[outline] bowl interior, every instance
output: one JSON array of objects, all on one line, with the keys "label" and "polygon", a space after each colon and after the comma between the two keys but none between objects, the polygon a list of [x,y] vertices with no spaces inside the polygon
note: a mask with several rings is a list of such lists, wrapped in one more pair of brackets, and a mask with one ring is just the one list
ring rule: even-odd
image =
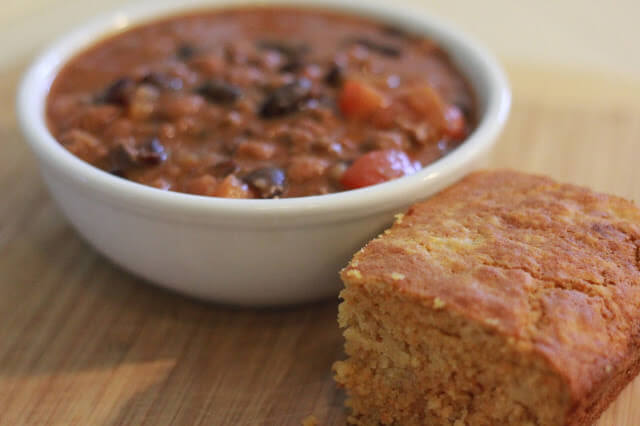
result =
[{"label": "bowl interior", "polygon": [[39,57],[25,75],[18,93],[18,110],[20,123],[32,148],[45,166],[55,168],[59,174],[89,190],[97,192],[123,207],[149,212],[149,205],[160,211],[181,207],[181,214],[195,218],[214,213],[237,219],[255,218],[258,214],[263,221],[287,218],[296,220],[302,215],[308,220],[325,221],[363,214],[363,210],[372,214],[411,202],[429,194],[428,188],[434,183],[460,173],[460,169],[490,149],[503,126],[510,106],[510,94],[504,73],[490,54],[473,40],[438,19],[412,8],[399,9],[379,1],[357,0],[348,3],[335,0],[278,0],[268,5],[294,5],[298,7],[319,7],[371,17],[435,39],[449,54],[452,60],[469,82],[476,97],[478,116],[477,126],[468,139],[452,152],[413,175],[365,188],[324,195],[272,200],[243,200],[214,198],[160,190],[113,176],[79,159],[62,147],[49,133],[45,118],[45,104],[49,88],[58,71],[74,55],[101,39],[126,30],[131,27],[163,16],[206,8],[247,5],[257,5],[254,1],[206,0],[165,0],[137,4],[93,20],[56,42]]}]

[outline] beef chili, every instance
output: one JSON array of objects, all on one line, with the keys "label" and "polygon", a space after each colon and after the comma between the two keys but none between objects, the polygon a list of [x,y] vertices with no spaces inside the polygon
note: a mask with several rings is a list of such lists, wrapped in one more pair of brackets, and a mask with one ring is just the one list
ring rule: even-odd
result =
[{"label": "beef chili", "polygon": [[263,198],[296,197],[324,194],[368,186],[416,172],[458,146],[472,130],[474,119],[473,97],[466,82],[445,53],[434,41],[367,19],[324,11],[280,7],[230,9],[173,17],[140,26],[96,44],[67,63],[53,83],[46,106],[50,131],[67,150],[97,167],[121,177],[161,189],[211,196],[235,198]]}]

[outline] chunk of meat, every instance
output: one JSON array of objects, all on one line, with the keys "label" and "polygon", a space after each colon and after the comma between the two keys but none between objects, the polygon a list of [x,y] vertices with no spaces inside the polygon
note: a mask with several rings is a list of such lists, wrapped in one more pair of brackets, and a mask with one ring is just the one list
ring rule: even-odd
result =
[{"label": "chunk of meat", "polygon": [[96,162],[105,156],[108,151],[104,144],[96,137],[89,132],[79,129],[72,129],[61,135],[60,139],[60,143],[73,154],[87,162]]},{"label": "chunk of meat", "polygon": [[291,181],[296,182],[303,182],[323,176],[327,171],[329,165],[327,160],[323,158],[306,155],[292,158],[291,162],[288,168],[288,176]]},{"label": "chunk of meat", "polygon": [[247,141],[239,144],[236,151],[237,156],[241,158],[250,158],[262,160],[269,160],[275,155],[276,149],[274,145],[269,143],[257,141]]},{"label": "chunk of meat", "polygon": [[205,174],[196,178],[194,178],[188,181],[185,188],[186,192],[197,195],[215,196],[217,191],[218,185],[217,179],[209,174]]},{"label": "chunk of meat", "polygon": [[252,193],[247,184],[238,178],[234,175],[229,175],[219,184],[215,192],[215,196],[219,197],[230,198],[244,199],[249,198],[254,198]]}]

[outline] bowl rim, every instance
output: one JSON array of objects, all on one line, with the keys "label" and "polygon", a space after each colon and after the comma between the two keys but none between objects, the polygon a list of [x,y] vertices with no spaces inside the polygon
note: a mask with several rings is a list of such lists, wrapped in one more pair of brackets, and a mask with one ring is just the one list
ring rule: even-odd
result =
[{"label": "bowl rim", "polygon": [[[272,219],[281,220],[305,217],[325,222],[341,217],[365,216],[405,205],[427,195],[425,189],[430,184],[444,180],[489,150],[504,127],[511,105],[511,94],[505,74],[495,59],[482,45],[442,20],[412,6],[398,8],[380,0],[353,0],[347,3],[339,0],[279,0],[266,4],[260,1],[206,0],[163,0],[144,2],[118,8],[114,11],[102,14],[61,37],[44,49],[27,70],[20,84],[16,102],[19,124],[31,148],[41,161],[86,190],[90,190],[124,207],[148,213],[180,210],[181,214],[192,216],[206,216],[212,213],[231,219]],[[49,131],[44,110],[50,85],[62,66],[78,53],[102,39],[133,27],[162,17],[194,11],[228,7],[251,6],[277,6],[314,7],[367,16],[385,22],[406,26],[435,38],[451,56],[465,57],[475,65],[474,74],[486,88],[486,105],[472,134],[456,149],[412,175],[368,187],[322,195],[277,199],[231,199],[196,195],[158,189],[114,176],[80,159],[62,147]],[[470,71],[461,70],[474,90],[479,91],[472,81]]]}]

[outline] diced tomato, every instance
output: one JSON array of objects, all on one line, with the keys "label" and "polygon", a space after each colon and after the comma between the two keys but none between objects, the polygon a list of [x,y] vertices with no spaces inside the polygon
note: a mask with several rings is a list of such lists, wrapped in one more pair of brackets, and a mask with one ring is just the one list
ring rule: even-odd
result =
[{"label": "diced tomato", "polygon": [[439,132],[439,134],[455,140],[463,139],[466,135],[467,127],[464,115],[458,107],[452,104],[446,104],[436,90],[427,85],[422,85],[413,89],[406,97],[406,102],[411,109],[420,116],[432,123]]},{"label": "diced tomato", "polygon": [[339,97],[339,106],[342,113],[347,119],[365,120],[371,117],[375,112],[384,107],[386,103],[386,99],[380,92],[370,85],[364,82],[356,80],[346,80],[343,85]]},{"label": "diced tomato", "polygon": [[414,173],[420,169],[420,165],[411,161],[407,154],[401,151],[391,149],[389,150],[382,150],[372,151],[358,158],[344,173],[340,181],[345,189],[354,189],[369,186]]},{"label": "diced tomato", "polygon": [[431,87],[427,85],[422,85],[414,88],[407,96],[407,103],[412,110],[420,116],[427,120],[440,130],[446,129],[445,111],[446,107],[440,95]]}]

